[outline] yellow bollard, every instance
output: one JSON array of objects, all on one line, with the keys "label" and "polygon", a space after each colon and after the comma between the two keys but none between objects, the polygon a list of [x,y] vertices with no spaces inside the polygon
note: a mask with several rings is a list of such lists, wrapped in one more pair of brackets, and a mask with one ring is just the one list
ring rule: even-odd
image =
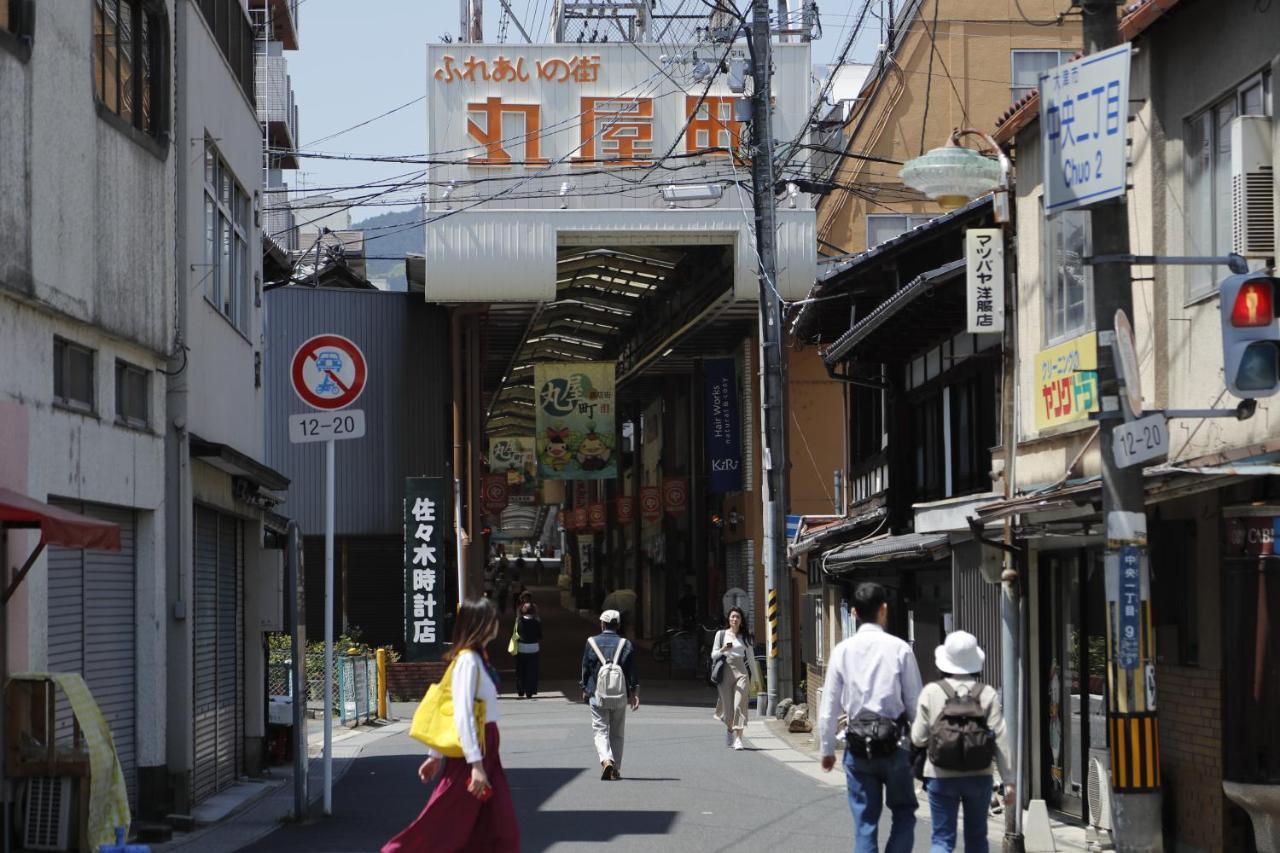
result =
[{"label": "yellow bollard", "polygon": [[377,680],[377,706],[379,719],[389,719],[387,703],[387,653],[385,648],[378,648],[376,652]]}]

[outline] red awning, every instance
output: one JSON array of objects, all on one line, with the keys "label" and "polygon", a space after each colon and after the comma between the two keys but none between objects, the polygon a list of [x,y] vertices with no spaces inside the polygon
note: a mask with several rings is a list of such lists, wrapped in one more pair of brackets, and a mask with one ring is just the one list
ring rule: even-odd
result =
[{"label": "red awning", "polygon": [[95,519],[49,505],[11,490],[0,488],[0,523],[6,526],[40,528],[40,545],[49,545],[98,550],[119,551],[121,546],[119,525]]}]

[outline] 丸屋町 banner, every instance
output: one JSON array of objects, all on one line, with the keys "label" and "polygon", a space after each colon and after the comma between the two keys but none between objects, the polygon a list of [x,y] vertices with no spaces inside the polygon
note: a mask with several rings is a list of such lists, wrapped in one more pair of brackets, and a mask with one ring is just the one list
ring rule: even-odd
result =
[{"label": "\u4e38\u5c4b\u753a banner", "polygon": [[515,503],[536,503],[538,481],[536,457],[536,443],[533,436],[490,437],[489,456],[489,469],[492,474],[505,474],[509,501]]},{"label": "\u4e38\u5c4b\u753a banner", "polygon": [[578,363],[538,363],[534,365],[538,475],[548,479],[594,480],[614,478],[617,474],[615,416],[615,364],[611,362],[582,362]]},{"label": "\u4e38\u5c4b\u753a banner", "polygon": [[705,403],[705,435],[709,472],[708,486],[711,493],[722,493],[742,490],[740,419],[740,409],[738,403],[736,363],[734,357],[704,359]]}]

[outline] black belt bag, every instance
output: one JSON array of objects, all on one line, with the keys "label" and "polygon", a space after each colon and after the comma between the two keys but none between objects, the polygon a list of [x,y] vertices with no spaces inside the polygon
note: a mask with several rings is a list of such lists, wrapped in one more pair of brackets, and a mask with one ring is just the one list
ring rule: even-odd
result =
[{"label": "black belt bag", "polygon": [[901,737],[901,731],[898,722],[864,710],[849,721],[846,732],[847,747],[854,756],[870,759],[889,757],[897,751]]}]

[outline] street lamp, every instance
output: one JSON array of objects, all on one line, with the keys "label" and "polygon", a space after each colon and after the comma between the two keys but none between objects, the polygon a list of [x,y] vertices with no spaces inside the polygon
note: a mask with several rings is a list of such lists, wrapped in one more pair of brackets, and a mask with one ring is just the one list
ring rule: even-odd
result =
[{"label": "street lamp", "polygon": [[[922,156],[908,161],[899,172],[905,185],[924,194],[946,209],[954,209],[986,193],[995,191],[995,217],[997,222],[1004,223],[1009,221],[1009,204],[1008,195],[1011,164],[997,143],[985,132],[969,128],[962,129],[956,128],[943,147],[933,149]],[[978,151],[960,145],[960,138],[967,135],[977,136],[985,142],[996,156],[996,161]]]}]

